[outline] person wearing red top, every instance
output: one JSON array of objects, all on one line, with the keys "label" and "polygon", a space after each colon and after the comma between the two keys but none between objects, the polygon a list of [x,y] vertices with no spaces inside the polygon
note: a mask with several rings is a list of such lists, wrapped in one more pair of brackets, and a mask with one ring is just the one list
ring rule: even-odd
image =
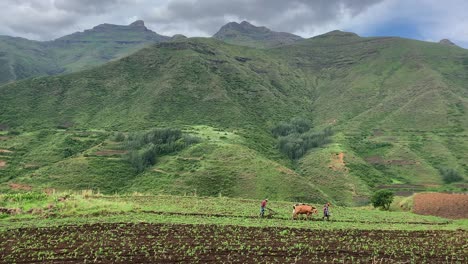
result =
[{"label": "person wearing red top", "polygon": [[264,215],[265,210],[268,200],[268,199],[266,199],[261,202],[260,215],[262,218]]}]

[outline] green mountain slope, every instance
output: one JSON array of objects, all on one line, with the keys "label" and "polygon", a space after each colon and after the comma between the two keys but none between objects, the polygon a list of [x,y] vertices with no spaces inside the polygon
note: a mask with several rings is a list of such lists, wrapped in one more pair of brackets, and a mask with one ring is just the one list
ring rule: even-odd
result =
[{"label": "green mountain slope", "polygon": [[[41,144],[37,132],[8,136],[0,143],[0,147],[15,152],[3,155],[7,163],[0,172],[4,189],[12,183],[55,188],[98,188],[107,192],[144,191],[159,193],[190,193],[260,198],[265,196],[298,201],[331,201],[343,204],[364,203],[373,189],[392,188],[402,191],[413,189],[442,188],[443,182],[438,170],[442,167],[452,168],[462,175],[467,175],[468,99],[468,51],[457,47],[397,38],[363,38],[351,33],[334,31],[320,36],[273,49],[257,49],[230,45],[214,39],[192,38],[157,44],[139,51],[130,56],[93,69],[60,76],[35,78],[0,86],[0,124],[22,131],[68,127],[69,132],[59,131],[49,135],[45,145]],[[202,142],[180,152],[158,158],[157,164],[141,173],[135,173],[120,154],[109,156],[95,155],[96,151],[107,150],[117,143],[109,139],[109,131],[137,131],[161,126],[178,127],[203,138]],[[331,126],[335,132],[333,143],[309,151],[299,160],[293,162],[277,150],[277,142],[269,130],[276,124],[299,116],[313,121],[315,131]],[[83,142],[72,157],[41,160],[43,148],[61,154],[65,145],[55,145],[70,134],[85,130],[103,135],[94,139],[74,137]],[[37,164],[33,169],[26,164]]]},{"label": "green mountain slope", "polygon": [[3,62],[0,67],[0,84],[35,76],[48,75],[54,75],[65,72],[72,72],[102,64],[111,60],[119,58],[134,52],[151,43],[156,43],[170,40],[170,38],[165,36],[160,35],[146,28],[143,21],[137,21],[127,26],[104,24],[96,26],[92,29],[74,33],[57,39],[52,41],[40,42],[19,38],[15,38],[4,36],[0,36],[0,61]]},{"label": "green mountain slope", "polygon": [[302,39],[302,37],[289,33],[272,31],[265,27],[258,27],[253,25],[246,21],[240,22],[242,23],[231,22],[221,27],[219,31],[213,35],[213,37],[231,44],[241,45],[245,46],[263,48],[275,47],[294,43],[294,42]]},{"label": "green mountain slope", "polygon": [[32,76],[57,74],[63,72],[63,70],[49,55],[47,51],[46,44],[37,41],[33,41],[21,38],[16,38],[5,36],[0,36],[0,84],[6,83],[10,81],[22,79]]}]

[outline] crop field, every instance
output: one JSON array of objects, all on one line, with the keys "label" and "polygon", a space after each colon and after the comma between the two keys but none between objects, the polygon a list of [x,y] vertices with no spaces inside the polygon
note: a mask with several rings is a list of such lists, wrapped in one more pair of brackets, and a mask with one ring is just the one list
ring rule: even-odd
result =
[{"label": "crop field", "polygon": [[416,263],[466,263],[466,232],[454,231],[384,231],[338,230],[331,231],[274,227],[265,228],[255,227],[206,225],[160,224],[139,223],[135,224],[121,223],[103,224],[93,224],[44,228],[30,228],[13,230],[1,233],[0,240],[2,263],[60,262],[73,263],[93,262],[98,263],[143,263],[154,262],[177,263],[181,262],[202,263],[213,262],[258,263],[262,262],[273,263],[346,262],[359,263],[400,263],[410,260]]},{"label": "crop field", "polygon": [[268,205],[271,209],[265,218],[258,218],[259,201],[253,200],[216,197],[130,195],[126,196],[105,196],[89,192],[50,194],[27,192],[22,194],[12,194],[0,195],[0,207],[10,209],[13,213],[0,213],[0,263],[208,263],[466,263],[468,259],[467,251],[468,223],[466,219],[452,220],[431,216],[416,215],[410,212],[386,212],[366,207],[331,207],[332,216],[330,221],[323,221],[320,216],[314,215],[312,219],[291,220],[292,202],[270,201]]},{"label": "crop field", "polygon": [[459,219],[468,218],[468,194],[455,194],[433,193],[421,193],[415,195],[414,202],[414,211],[419,214],[428,215],[435,215],[443,217],[455,219]]}]

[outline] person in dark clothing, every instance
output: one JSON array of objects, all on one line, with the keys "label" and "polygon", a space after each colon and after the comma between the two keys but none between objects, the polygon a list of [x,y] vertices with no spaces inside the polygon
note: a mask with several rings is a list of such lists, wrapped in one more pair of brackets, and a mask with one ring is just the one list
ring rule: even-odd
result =
[{"label": "person in dark clothing", "polygon": [[262,201],[261,204],[260,213],[260,217],[263,217],[264,215],[265,210],[268,200],[269,199],[266,199]]},{"label": "person in dark clothing", "polygon": [[323,216],[322,218],[324,221],[326,216],[328,222],[330,214],[329,209],[330,203],[327,202],[324,206],[323,209]]}]

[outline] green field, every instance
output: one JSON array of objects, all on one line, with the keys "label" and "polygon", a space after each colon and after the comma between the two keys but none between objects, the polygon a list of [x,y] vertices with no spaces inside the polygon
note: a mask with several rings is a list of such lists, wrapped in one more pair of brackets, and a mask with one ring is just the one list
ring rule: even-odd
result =
[{"label": "green field", "polygon": [[[2,214],[0,221],[0,237],[7,239],[0,243],[2,261],[15,262],[28,258],[33,261],[62,261],[67,259],[72,262],[88,261],[109,262],[172,260],[203,262],[214,256],[220,261],[259,261],[282,262],[297,258],[303,262],[307,259],[328,260],[330,250],[336,250],[335,261],[356,261],[387,260],[392,262],[405,261],[448,261],[454,263],[462,263],[467,260],[462,247],[466,240],[468,224],[466,220],[449,220],[436,217],[415,215],[409,212],[387,212],[364,207],[343,207],[331,205],[331,221],[321,221],[320,215],[308,220],[303,219],[291,220],[292,202],[270,201],[268,205],[276,214],[267,211],[267,218],[258,218],[260,200],[256,200],[215,197],[175,196],[135,194],[126,196],[107,196],[89,191],[78,193],[57,193],[49,195],[34,193],[4,195],[0,197],[1,205],[8,208],[20,208],[22,212],[15,215]],[[279,246],[273,252],[271,245]],[[63,242],[69,246],[63,247]]]}]

